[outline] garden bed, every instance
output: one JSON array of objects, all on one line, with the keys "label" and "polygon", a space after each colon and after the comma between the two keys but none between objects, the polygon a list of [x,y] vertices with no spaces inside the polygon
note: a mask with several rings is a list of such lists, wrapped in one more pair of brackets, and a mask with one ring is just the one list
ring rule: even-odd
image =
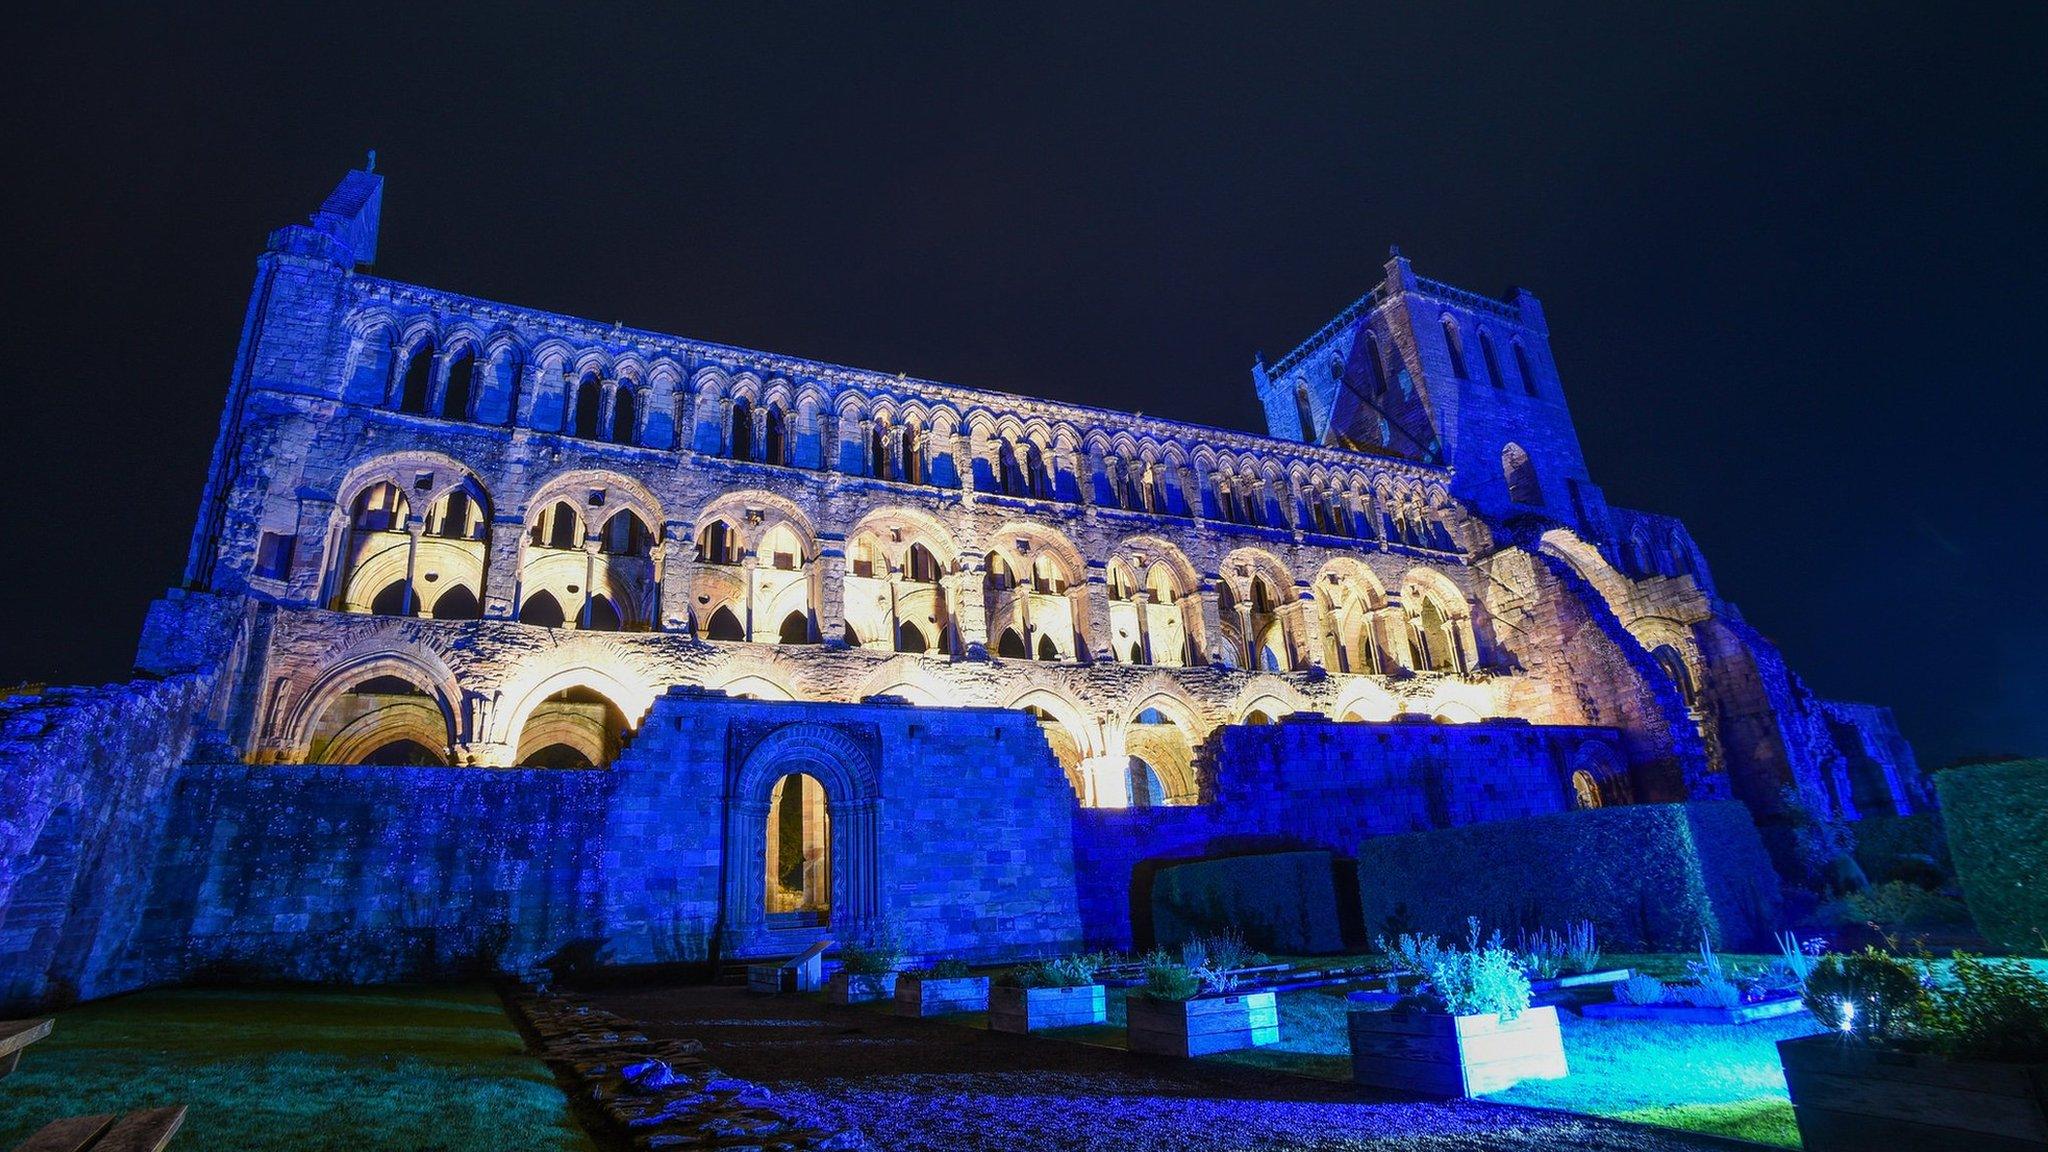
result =
[{"label": "garden bed", "polygon": [[52,1037],[36,1045],[0,1088],[0,1148],[10,1148],[50,1120],[67,1115],[130,1111],[180,1102],[190,1109],[173,1149],[229,1148],[276,1152],[319,1152],[339,1148],[417,1147],[426,1132],[443,1152],[590,1152],[593,1147],[546,1067],[530,1055],[494,993],[475,987],[435,990],[305,991],[190,990],[142,993],[89,1004],[60,1013]]}]

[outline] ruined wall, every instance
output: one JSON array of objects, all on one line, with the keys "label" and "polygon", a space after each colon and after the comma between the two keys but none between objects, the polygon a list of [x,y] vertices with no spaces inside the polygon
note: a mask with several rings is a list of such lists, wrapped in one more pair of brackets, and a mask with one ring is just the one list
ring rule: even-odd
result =
[{"label": "ruined wall", "polygon": [[366,983],[409,977],[526,969],[572,941],[600,935],[605,819],[616,778],[600,771],[222,765],[190,768],[169,799],[169,816],[136,949],[141,978],[150,984],[204,976]]},{"label": "ruined wall", "polygon": [[1572,773],[1585,770],[1605,787],[1624,787],[1618,735],[1608,728],[1538,727],[1510,720],[1457,726],[1424,723],[1340,724],[1317,720],[1289,720],[1276,725],[1226,727],[1207,750],[1214,767],[1215,802],[1183,807],[1076,810],[1074,847],[1085,931],[1090,946],[1123,948],[1149,943],[1151,875],[1161,866],[1209,857],[1310,848],[1348,857],[1364,837],[1568,810],[1573,804]]},{"label": "ruined wall", "polygon": [[139,976],[124,960],[129,934],[140,919],[150,865],[171,784],[200,731],[214,695],[215,676],[192,674],[92,688],[62,688],[0,700],[0,1015],[10,1008],[101,995],[134,986]]}]

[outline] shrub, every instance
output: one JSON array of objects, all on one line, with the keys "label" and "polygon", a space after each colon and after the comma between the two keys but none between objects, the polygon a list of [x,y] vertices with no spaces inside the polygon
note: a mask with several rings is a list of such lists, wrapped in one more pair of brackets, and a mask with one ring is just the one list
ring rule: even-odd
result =
[{"label": "shrub", "polygon": [[1958,767],[1938,774],[1936,783],[1951,852],[1964,897],[1977,926],[1986,938],[2006,948],[2042,950],[2048,931],[2048,823],[2048,761],[2039,759]]},{"label": "shrub", "polygon": [[865,938],[844,942],[840,949],[842,970],[852,975],[881,975],[896,971],[901,967],[904,949],[893,931],[887,925],[875,927]]},{"label": "shrub", "polygon": [[1427,997],[1441,1010],[1454,1015],[1495,1014],[1504,1022],[1515,1018],[1528,1008],[1532,999],[1529,981],[1514,953],[1506,948],[1498,931],[1482,946],[1478,918],[1469,918],[1467,949],[1442,949],[1427,972]]},{"label": "shrub", "polygon": [[1822,907],[1819,914],[1823,922],[1835,928],[1871,924],[1887,935],[1965,927],[1970,923],[1969,911],[1960,900],[1910,883],[1891,881],[1851,893]]},{"label": "shrub", "polygon": [[1557,978],[1562,972],[1566,948],[1564,937],[1552,930],[1540,929],[1533,933],[1525,931],[1518,934],[1515,952],[1531,978],[1548,980]]},{"label": "shrub", "polygon": [[1368,839],[1359,846],[1358,862],[1363,922],[1377,925],[1402,908],[1411,925],[1423,933],[1452,931],[1474,909],[1491,922],[1526,925],[1589,920],[1602,940],[1648,951],[1690,946],[1704,928],[1719,947],[1763,942],[1776,919],[1779,882],[1745,807],[1731,802],[1637,805],[1555,814]]},{"label": "shrub", "polygon": [[1182,962],[1192,968],[1212,968],[1220,972],[1230,972],[1250,966],[1268,963],[1268,957],[1251,949],[1236,929],[1226,929],[1219,933],[1195,937],[1184,942],[1180,950]]},{"label": "shrub", "polygon": [[1861,953],[1826,955],[1815,964],[1807,979],[1803,999],[1808,1010],[1824,1024],[1867,1040],[1892,1043],[1908,1035],[1912,1023],[1924,1015],[1926,996],[1920,972],[1909,962],[1867,946]]},{"label": "shrub", "polygon": [[1591,920],[1581,920],[1567,929],[1566,947],[1562,965],[1562,972],[1570,976],[1598,971],[1602,955],[1597,943],[1595,928]]},{"label": "shrub", "polygon": [[1384,935],[1376,938],[1375,947],[1384,954],[1389,968],[1416,974],[1424,974],[1438,961],[1443,949],[1437,937],[1402,934],[1391,944]]},{"label": "shrub", "polygon": [[932,979],[956,979],[965,978],[971,975],[971,968],[965,961],[957,959],[944,959],[934,963],[923,972],[924,977]]},{"label": "shrub", "polygon": [[1239,856],[1162,868],[1154,877],[1151,892],[1154,938],[1161,947],[1172,948],[1191,938],[1233,932],[1249,946],[1270,952],[1313,954],[1338,952],[1341,948],[1331,853],[1318,851]]},{"label": "shrub", "polygon": [[1725,981],[1718,983],[1706,983],[1682,985],[1670,990],[1677,999],[1690,1006],[1704,1008],[1735,1008],[1743,1002],[1742,992],[1735,984]]},{"label": "shrub", "polygon": [[1038,961],[1015,968],[999,977],[998,982],[1004,985],[1025,988],[1069,988],[1086,986],[1096,983],[1096,973],[1101,964],[1101,956],[1094,954],[1077,954],[1068,956]]},{"label": "shrub", "polygon": [[1856,857],[1866,875],[1875,882],[1903,881],[1937,889],[1953,879],[1954,872],[1939,811],[1927,811],[1906,816],[1886,815],[1868,816],[1855,824]]},{"label": "shrub", "polygon": [[1617,1001],[1627,1004],[1643,1006],[1652,1006],[1663,1003],[1667,997],[1668,989],[1663,981],[1649,975],[1636,975],[1614,986],[1614,996]]},{"label": "shrub", "polygon": [[2048,983],[2022,960],[2009,959],[1996,963],[1958,953],[1949,978],[1931,990],[1922,1029],[1930,1045],[1950,1055],[1995,1060],[2040,1060],[2048,1057]]}]

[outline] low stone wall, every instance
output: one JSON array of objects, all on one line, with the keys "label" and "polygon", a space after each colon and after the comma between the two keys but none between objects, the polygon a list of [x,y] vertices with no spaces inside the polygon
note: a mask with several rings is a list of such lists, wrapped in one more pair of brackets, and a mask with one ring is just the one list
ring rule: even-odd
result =
[{"label": "low stone wall", "polygon": [[1290,719],[1276,725],[1229,727],[1205,751],[1215,768],[1213,802],[1195,806],[1113,810],[1080,808],[1075,815],[1075,855],[1084,931],[1089,946],[1121,949],[1152,944],[1150,892],[1154,872],[1169,864],[1251,853],[1321,848],[1348,859],[1362,838],[1567,810],[1572,805],[1571,775],[1578,769],[1619,771],[1619,735],[1611,729],[1532,725],[1508,720],[1456,725],[1424,723],[1341,723]]},{"label": "low stone wall", "polygon": [[615,778],[603,771],[227,765],[190,768],[175,790],[138,948],[151,983],[210,975],[356,983],[411,977],[528,969],[563,947],[601,934],[603,832]]}]

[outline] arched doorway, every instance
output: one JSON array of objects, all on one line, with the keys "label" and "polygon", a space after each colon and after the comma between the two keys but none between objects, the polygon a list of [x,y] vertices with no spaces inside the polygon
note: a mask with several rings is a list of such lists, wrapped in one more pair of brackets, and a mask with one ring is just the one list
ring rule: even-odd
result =
[{"label": "arched doorway", "polygon": [[780,927],[827,923],[830,909],[830,819],[823,786],[809,774],[794,773],[781,777],[773,786],[765,829],[765,880],[764,909],[771,922]]}]

